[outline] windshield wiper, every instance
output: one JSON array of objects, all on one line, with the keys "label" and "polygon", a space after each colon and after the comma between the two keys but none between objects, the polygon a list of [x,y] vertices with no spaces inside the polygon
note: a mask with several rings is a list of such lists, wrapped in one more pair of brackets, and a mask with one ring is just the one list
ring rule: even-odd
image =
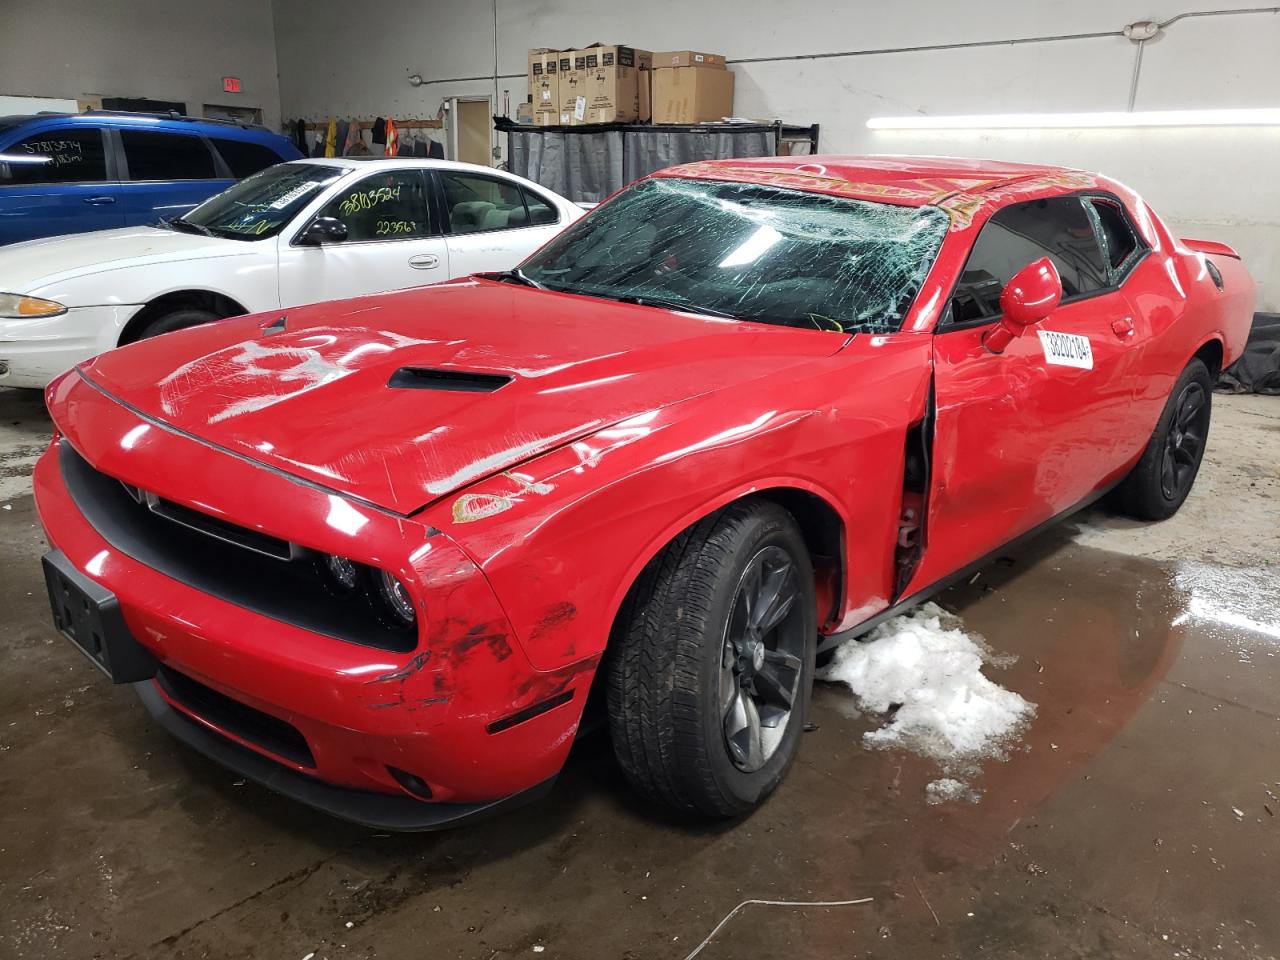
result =
[{"label": "windshield wiper", "polygon": [[536,289],[543,290],[548,289],[540,283],[527,276],[519,267],[508,270],[483,273],[481,276],[503,282],[513,282]]},{"label": "windshield wiper", "polygon": [[683,301],[647,295],[624,295],[608,297],[619,302],[629,304],[667,309],[684,312],[699,313],[729,319],[740,319],[732,314],[718,309]]},{"label": "windshield wiper", "polygon": [[208,228],[203,226],[186,220],[181,217],[172,217],[162,221],[173,229],[183,232],[193,232],[211,237],[215,234]]}]

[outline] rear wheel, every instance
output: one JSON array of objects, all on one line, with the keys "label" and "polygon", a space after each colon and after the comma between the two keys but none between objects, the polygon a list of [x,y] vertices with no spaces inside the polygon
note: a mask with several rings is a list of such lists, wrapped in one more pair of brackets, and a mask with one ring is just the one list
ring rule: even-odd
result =
[{"label": "rear wheel", "polygon": [[1211,417],[1212,382],[1207,368],[1201,360],[1193,359],[1178,378],[1142,458],[1116,490],[1114,501],[1120,511],[1139,519],[1152,520],[1166,519],[1176,513],[1192,489],[1206,447]]},{"label": "rear wheel", "polygon": [[677,809],[712,816],[732,816],[753,808],[776,788],[797,752],[811,695],[817,630],[813,575],[807,548],[790,514],[775,504],[761,501],[733,505],[705,519],[679,537],[646,568],[623,609],[611,645],[607,700],[615,752],[627,777],[641,793]]}]

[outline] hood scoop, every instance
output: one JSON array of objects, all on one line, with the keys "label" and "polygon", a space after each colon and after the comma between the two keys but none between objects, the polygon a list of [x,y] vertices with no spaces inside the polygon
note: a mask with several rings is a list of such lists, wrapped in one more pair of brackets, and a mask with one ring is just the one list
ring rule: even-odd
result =
[{"label": "hood scoop", "polygon": [[392,374],[387,383],[389,388],[469,393],[491,393],[512,382],[514,378],[507,375],[483,373],[461,370],[414,367],[401,367]]}]

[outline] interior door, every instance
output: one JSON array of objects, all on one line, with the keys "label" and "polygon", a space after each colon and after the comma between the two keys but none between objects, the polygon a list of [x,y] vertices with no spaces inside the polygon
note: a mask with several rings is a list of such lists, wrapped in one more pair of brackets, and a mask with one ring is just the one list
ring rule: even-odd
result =
[{"label": "interior door", "polygon": [[[905,594],[932,584],[1074,506],[1119,476],[1145,441],[1129,410],[1134,393],[1131,369],[1138,349],[1128,302],[1115,286],[1097,238],[1093,219],[1079,197],[1063,197],[1012,205],[997,212],[982,230],[974,246],[945,320],[934,336],[936,417],[926,552]],[[998,315],[1002,288],[1021,267],[1047,254],[1063,278],[1064,301],[1052,314],[996,355],[984,348],[982,338]]]},{"label": "interior door", "polygon": [[340,220],[347,228],[346,240],[313,246],[298,242],[305,225],[295,234],[282,234],[279,244],[279,277],[281,304],[286,306],[396,290],[442,281],[449,277],[449,252],[428,203],[427,180],[420,168],[409,168],[376,173],[345,184],[316,215]]},{"label": "interior door", "polygon": [[559,212],[546,198],[512,180],[499,177],[442,170],[436,172],[447,230],[451,275],[462,276],[476,272],[506,270],[515,267],[560,230]]},{"label": "interior door", "polygon": [[80,127],[52,128],[25,136],[0,149],[0,245],[44,237],[121,227],[124,223],[119,184],[115,180],[114,166],[101,129]]}]

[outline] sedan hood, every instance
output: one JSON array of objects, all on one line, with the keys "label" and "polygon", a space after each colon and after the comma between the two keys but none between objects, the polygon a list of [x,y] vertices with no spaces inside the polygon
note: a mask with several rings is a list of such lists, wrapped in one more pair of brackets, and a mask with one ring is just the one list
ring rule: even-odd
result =
[{"label": "sedan hood", "polygon": [[[179,261],[186,262],[199,258],[242,255],[254,252],[257,243],[185,233],[157,227],[133,227],[41,239],[0,247],[0,292],[50,296],[56,299],[61,285],[68,281],[126,267]],[[101,295],[88,302],[75,302],[71,306],[97,305],[115,302],[109,283],[96,284]]]},{"label": "sedan hood", "polygon": [[838,352],[845,336],[709,318],[480,280],[467,280],[400,293],[292,309],[286,316],[253,316],[183,331],[106,353],[79,368],[87,381],[145,416],[231,452],[404,515],[462,487],[634,415]]}]

